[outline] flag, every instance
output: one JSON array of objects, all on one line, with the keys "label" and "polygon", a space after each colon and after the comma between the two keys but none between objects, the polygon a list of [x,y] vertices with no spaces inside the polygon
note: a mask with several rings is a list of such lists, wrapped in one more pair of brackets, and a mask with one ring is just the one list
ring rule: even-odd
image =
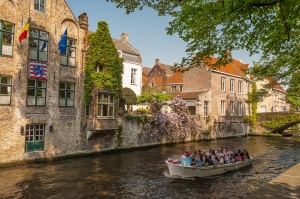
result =
[{"label": "flag", "polygon": [[66,54],[67,42],[67,27],[62,37],[61,38],[61,39],[58,44],[58,49],[60,50],[61,54]]},{"label": "flag", "polygon": [[26,39],[28,34],[30,21],[28,21],[23,28],[19,37],[19,40],[22,45],[22,40]]},{"label": "flag", "polygon": [[45,41],[44,40],[41,46],[40,44],[40,51],[44,51],[44,50],[47,46],[47,42]]},{"label": "flag", "polygon": [[47,78],[47,64],[42,62],[34,61],[30,61],[30,73],[29,77],[31,78],[38,79],[42,79],[46,80]]}]

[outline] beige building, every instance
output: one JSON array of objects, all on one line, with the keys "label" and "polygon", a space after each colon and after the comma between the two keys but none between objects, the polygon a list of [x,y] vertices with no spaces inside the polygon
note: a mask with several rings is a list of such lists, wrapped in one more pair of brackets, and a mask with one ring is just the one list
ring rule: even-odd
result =
[{"label": "beige building", "polygon": [[[286,111],[290,110],[290,106],[287,106],[286,101],[286,92],[283,88],[277,81],[272,78],[269,78],[264,80],[258,81],[256,81],[257,89],[258,91],[262,89],[266,89],[266,93],[267,94],[262,97],[260,97],[257,107],[257,111],[258,113],[269,112],[279,112]],[[271,86],[271,88],[266,88],[266,84],[267,85]]]},{"label": "beige building", "polygon": [[[30,0],[1,0],[0,5],[0,120],[1,129],[0,134],[0,163],[39,158],[59,156],[79,152],[85,144],[85,140],[82,131],[83,104],[85,48],[87,46],[88,20],[87,16],[84,12],[77,20],[64,0],[48,0],[44,1]],[[67,40],[66,53],[61,55],[58,44],[67,28]],[[19,41],[19,34],[30,18],[28,37],[23,40],[21,45]]]}]

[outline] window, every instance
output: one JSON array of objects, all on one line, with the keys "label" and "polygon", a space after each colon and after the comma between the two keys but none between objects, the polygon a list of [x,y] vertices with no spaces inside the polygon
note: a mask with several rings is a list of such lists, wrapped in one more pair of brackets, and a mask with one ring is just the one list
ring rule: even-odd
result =
[{"label": "window", "polygon": [[114,94],[100,93],[98,95],[98,109],[97,116],[100,117],[113,117],[114,115]]},{"label": "window", "polygon": [[225,116],[225,101],[223,100],[221,100],[221,115],[224,116]]},{"label": "window", "polygon": [[204,116],[208,116],[208,101],[204,101]]},{"label": "window", "polygon": [[238,102],[238,115],[241,116],[242,116],[243,107],[242,106],[242,102]]},{"label": "window", "polygon": [[74,83],[60,82],[59,85],[59,106],[62,107],[74,107],[74,101],[75,89],[75,85]]},{"label": "window", "polygon": [[172,92],[176,92],[176,86],[172,86]]},{"label": "window", "polygon": [[91,106],[88,104],[86,104],[85,107],[85,117],[90,117],[91,115]]},{"label": "window", "polygon": [[223,76],[221,79],[221,91],[225,92],[225,78]]},{"label": "window", "polygon": [[180,87],[180,92],[182,92],[183,91],[183,87],[181,85]]},{"label": "window", "polygon": [[238,84],[238,94],[242,94],[242,88],[243,84],[242,81],[239,81]]},{"label": "window", "polygon": [[137,83],[136,78],[137,69],[132,68],[131,71],[131,84],[136,84]]},{"label": "window", "polygon": [[230,93],[234,93],[234,79],[230,79]]},{"label": "window", "polygon": [[10,105],[11,103],[11,98],[12,82],[12,78],[13,77],[9,76],[0,75],[0,105]]},{"label": "window", "polygon": [[34,10],[41,12],[45,12],[45,0],[35,0],[34,3]]},{"label": "window", "polygon": [[45,129],[45,125],[43,124],[27,124],[26,127],[25,146],[25,151],[28,152],[36,151],[40,151],[44,150],[44,141]]},{"label": "window", "polygon": [[31,60],[35,60],[45,62],[49,61],[48,60],[48,33],[43,31],[32,29],[30,30],[29,39],[29,59]]},{"label": "window", "polygon": [[230,115],[233,116],[234,114],[234,102],[232,101],[230,101]]},{"label": "window", "polygon": [[14,24],[8,22],[0,21],[0,55],[12,56],[13,54],[13,50],[14,32]]},{"label": "window", "polygon": [[75,67],[76,49],[76,40],[74,39],[67,38],[67,45],[66,54],[61,54],[61,64],[67,66]]},{"label": "window", "polygon": [[28,79],[27,98],[27,105],[30,106],[45,106],[46,104],[46,82],[45,80],[33,79]]}]

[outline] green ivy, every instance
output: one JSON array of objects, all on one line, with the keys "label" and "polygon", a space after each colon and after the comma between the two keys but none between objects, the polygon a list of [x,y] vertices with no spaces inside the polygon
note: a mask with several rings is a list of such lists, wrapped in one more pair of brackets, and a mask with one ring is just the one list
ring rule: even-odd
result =
[{"label": "green ivy", "polygon": [[[122,88],[123,59],[119,58],[119,54],[110,35],[107,23],[103,21],[99,21],[97,30],[89,35],[89,48],[87,52],[87,55],[85,71],[85,103],[90,104],[92,97],[92,92],[93,86],[100,88],[105,88],[115,92],[117,98],[121,96]],[[99,66],[100,70],[99,72],[96,72],[96,66]]]},{"label": "green ivy", "polygon": [[252,129],[252,131],[255,126],[257,121],[257,109],[258,99],[257,88],[256,83],[252,83],[252,88],[251,92],[248,92],[248,99],[247,101],[249,109],[251,106],[251,111],[249,110],[249,116],[248,118],[244,118],[245,120],[249,122]]}]

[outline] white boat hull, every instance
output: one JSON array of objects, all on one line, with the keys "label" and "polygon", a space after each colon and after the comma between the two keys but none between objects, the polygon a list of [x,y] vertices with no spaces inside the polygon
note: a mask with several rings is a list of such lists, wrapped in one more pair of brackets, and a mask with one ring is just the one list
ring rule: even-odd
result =
[{"label": "white boat hull", "polygon": [[183,166],[178,164],[174,164],[171,162],[166,161],[170,174],[171,175],[179,176],[184,177],[205,177],[222,174],[228,171],[236,170],[237,169],[248,166],[252,165],[253,157],[250,157],[250,159],[246,161],[244,161],[233,163],[220,165],[206,166]]}]

